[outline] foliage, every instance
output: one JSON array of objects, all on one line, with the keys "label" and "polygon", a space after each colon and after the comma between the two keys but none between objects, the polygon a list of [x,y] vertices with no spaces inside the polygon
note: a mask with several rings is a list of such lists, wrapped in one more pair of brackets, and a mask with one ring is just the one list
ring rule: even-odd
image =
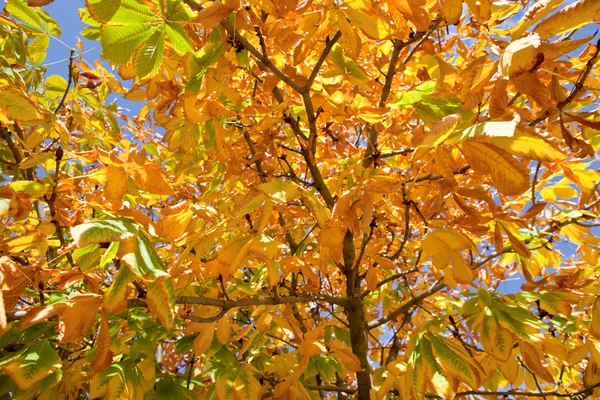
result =
[{"label": "foliage", "polygon": [[[65,77],[46,74],[44,63],[50,40],[61,35],[60,27],[43,8],[50,0],[8,0],[0,21],[0,214],[3,224],[0,240],[0,394],[23,398],[171,398],[244,399],[387,398],[600,397],[599,174],[595,156],[600,146],[598,42],[572,33],[600,18],[599,1],[386,0],[302,1],[87,0],[78,15],[87,26],[80,35],[100,43],[103,60],[84,62],[81,42],[64,63]],[[139,109],[128,113],[111,99],[139,101]],[[521,277],[520,291],[505,282]]]}]

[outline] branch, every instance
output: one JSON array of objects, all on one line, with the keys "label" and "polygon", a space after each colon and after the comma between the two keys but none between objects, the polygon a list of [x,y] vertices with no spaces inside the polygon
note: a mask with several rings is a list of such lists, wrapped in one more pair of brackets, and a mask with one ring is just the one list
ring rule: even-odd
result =
[{"label": "branch", "polygon": [[551,392],[523,392],[515,390],[507,391],[471,391],[459,392],[455,394],[455,397],[474,396],[472,395],[485,396],[524,396],[541,397],[552,396],[562,398],[568,398],[572,399],[581,398],[586,398],[593,394],[594,389],[600,387],[600,382],[595,384],[578,392],[572,393],[560,393],[556,390]]},{"label": "branch", "polygon": [[[286,230],[285,236],[289,246],[291,253],[294,254],[299,246],[295,241],[295,240],[290,232]],[[265,183],[266,181],[266,173],[262,167],[262,163],[260,159],[254,160],[254,163],[257,171],[262,182]],[[248,132],[244,130],[243,136],[251,153],[252,157],[256,156],[256,151],[253,143]],[[278,220],[282,228],[286,225],[286,221],[281,212],[278,212]]]},{"label": "branch", "polygon": [[592,69],[595,63],[598,61],[600,52],[600,40],[598,40],[596,44],[596,49],[593,56],[589,59],[583,71],[570,94],[563,100],[557,104],[557,109],[561,110],[567,105],[573,101],[580,93],[584,89],[584,84]]},{"label": "branch", "polygon": [[308,93],[321,67],[332,48],[335,44],[340,39],[342,34],[339,29],[332,38],[328,40],[326,38],[326,45],[324,49],[312,70],[307,82],[303,88],[303,92]]},{"label": "branch", "polygon": [[75,51],[75,49],[71,49],[70,52],[68,72],[69,73],[67,85],[65,91],[61,100],[55,110],[54,113],[56,115],[64,103],[68,94],[73,78],[73,63]]},{"label": "branch", "polygon": [[415,151],[417,149],[412,148],[408,148],[402,150],[390,152],[391,153],[384,153],[380,154],[378,158],[381,159],[383,159],[399,155],[406,155],[411,153]]},{"label": "branch", "polygon": [[[268,55],[262,53],[251,44],[240,34],[233,27],[227,20],[223,20],[220,24],[234,40],[240,44],[260,61],[266,68],[270,70],[295,91],[299,93],[302,93],[303,88],[276,66],[267,56]],[[185,3],[196,9],[199,9],[198,5],[188,0],[185,0]]]},{"label": "branch", "polygon": [[439,283],[434,286],[425,292],[413,298],[409,301],[398,308],[386,316],[374,321],[369,322],[367,325],[367,329],[370,330],[376,328],[389,322],[393,320],[400,315],[407,313],[410,308],[415,305],[419,303],[428,297],[436,293],[446,287],[446,285],[442,283]]},{"label": "branch", "polygon": [[310,390],[326,391],[333,392],[340,392],[344,393],[353,394],[356,392],[356,389],[344,388],[346,387],[328,385],[322,386],[314,385],[310,385],[306,387]]},{"label": "branch", "polygon": [[[439,180],[443,179],[443,176],[434,174],[430,174],[422,177],[419,177],[411,178],[405,181],[405,183],[416,183],[424,181],[430,181]],[[471,168],[470,165],[466,165],[458,170],[452,171],[453,176],[454,175],[458,175],[463,174],[469,170]]]},{"label": "branch", "polygon": [[402,190],[404,199],[405,207],[405,229],[403,239],[398,249],[389,259],[393,260],[399,257],[401,254],[410,237],[410,211],[411,203],[406,201],[405,187],[404,185]]},{"label": "branch", "polygon": [[414,47],[407,57],[403,62],[403,64],[407,64],[419,48],[430,36],[437,28],[440,24],[441,22],[441,18],[438,18],[435,22],[430,28],[430,29],[423,37]]}]

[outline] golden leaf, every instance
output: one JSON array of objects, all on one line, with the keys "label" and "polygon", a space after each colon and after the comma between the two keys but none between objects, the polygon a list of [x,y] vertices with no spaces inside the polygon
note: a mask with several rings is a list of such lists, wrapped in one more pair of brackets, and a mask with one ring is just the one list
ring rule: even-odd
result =
[{"label": "golden leaf", "polygon": [[555,162],[563,160],[566,156],[544,140],[538,137],[519,132],[514,137],[496,137],[483,139],[484,141],[504,150],[515,156],[528,159],[543,161]]},{"label": "golden leaf", "polygon": [[96,351],[92,365],[92,370],[94,374],[98,373],[112,364],[113,353],[110,349],[110,335],[108,321],[108,316],[106,310],[101,310],[101,318],[99,332],[96,341]]},{"label": "golden leaf", "polygon": [[216,328],[216,322],[214,322],[203,325],[203,329],[199,332],[193,344],[194,353],[199,356],[205,354],[212,344]]},{"label": "golden leaf", "polygon": [[463,1],[461,0],[445,0],[442,6],[440,13],[440,17],[449,25],[454,25],[459,23],[462,12]]},{"label": "golden leaf", "polygon": [[515,39],[519,38],[526,29],[533,24],[543,18],[563,3],[563,0],[537,0],[525,13],[516,25],[512,28],[512,35]]},{"label": "golden leaf", "polygon": [[206,29],[211,29],[219,25],[221,21],[230,15],[233,10],[231,7],[222,3],[216,2],[203,9],[197,13],[196,20],[198,22]]},{"label": "golden leaf", "polygon": [[506,151],[493,145],[481,142],[470,141],[461,145],[461,150],[465,155],[471,166],[478,173],[491,175],[495,187],[502,193],[508,195],[517,195],[523,193],[529,186],[529,169],[515,159]]},{"label": "golden leaf", "polygon": [[552,375],[545,366],[544,367],[541,361],[544,359],[543,354],[538,348],[531,344],[525,341],[519,340],[519,348],[525,364],[538,378],[542,378],[548,382],[553,383],[554,379]]},{"label": "golden leaf", "polygon": [[590,22],[600,10],[600,3],[596,0],[581,0],[569,5],[538,24],[532,31],[539,35],[541,39],[546,39],[583,26]]},{"label": "golden leaf", "polygon": [[126,171],[122,166],[116,165],[108,165],[105,171],[106,177],[105,192],[105,196],[108,201],[115,204],[114,209],[120,208],[120,203],[123,196],[127,191],[128,185],[128,175]]},{"label": "golden leaf", "polygon": [[358,34],[350,24],[347,20],[346,16],[340,11],[336,11],[336,15],[338,26],[342,34],[340,42],[344,50],[344,54],[348,57],[356,61],[361,51],[361,40]]},{"label": "golden leaf", "polygon": [[398,11],[408,20],[416,26],[417,30],[424,31],[428,31],[431,19],[425,11],[425,0],[386,0],[390,9],[394,9]]},{"label": "golden leaf", "polygon": [[348,8],[344,10],[344,12],[350,21],[356,26],[368,37],[372,39],[380,40],[388,38],[393,33],[393,29],[388,21],[388,20],[377,14],[370,14],[363,10]]},{"label": "golden leaf", "polygon": [[540,38],[537,34],[533,34],[512,42],[507,46],[500,58],[500,68],[503,78],[513,78],[531,70],[540,62],[538,57],[541,53],[540,48],[541,43]]},{"label": "golden leaf", "polygon": [[228,318],[225,316],[218,320],[216,330],[216,335],[218,340],[221,344],[225,344],[228,342],[231,335],[231,325]]}]

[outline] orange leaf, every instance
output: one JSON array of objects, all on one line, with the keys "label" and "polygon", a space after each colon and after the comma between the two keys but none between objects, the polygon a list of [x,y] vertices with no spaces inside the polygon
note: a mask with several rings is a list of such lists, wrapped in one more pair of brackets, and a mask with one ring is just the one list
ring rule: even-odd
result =
[{"label": "orange leaf", "polygon": [[112,364],[113,353],[110,349],[110,335],[108,321],[108,316],[106,311],[102,309],[101,314],[100,329],[96,341],[96,351],[92,365],[92,370],[94,374],[98,373]]}]

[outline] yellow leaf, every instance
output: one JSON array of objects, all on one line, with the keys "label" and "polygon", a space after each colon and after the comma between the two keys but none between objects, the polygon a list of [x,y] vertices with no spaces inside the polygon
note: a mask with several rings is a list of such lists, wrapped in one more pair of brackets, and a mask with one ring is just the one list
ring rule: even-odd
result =
[{"label": "yellow leaf", "polygon": [[108,321],[108,316],[105,310],[101,310],[101,319],[99,331],[96,341],[96,351],[92,365],[92,371],[94,375],[112,364],[113,353],[110,349],[110,335]]},{"label": "yellow leaf", "polygon": [[542,378],[548,382],[553,383],[554,379],[552,375],[545,366],[544,367],[541,361],[544,359],[543,353],[539,350],[533,345],[524,341],[520,340],[518,341],[521,354],[523,357],[523,361],[527,366],[538,378]]},{"label": "yellow leaf", "polygon": [[339,9],[336,13],[337,22],[342,35],[340,41],[346,56],[354,60],[358,59],[361,49],[361,41],[360,37],[353,27],[351,26],[346,17]]},{"label": "yellow leaf", "polygon": [[431,19],[425,11],[426,2],[423,0],[386,0],[390,9],[394,9],[401,13],[405,18],[414,24],[418,31],[427,31],[431,22]]},{"label": "yellow leaf", "polygon": [[363,10],[351,8],[346,8],[344,12],[352,24],[356,25],[360,29],[362,30],[365,35],[372,39],[379,40],[388,38],[394,31],[392,27],[388,21],[379,15],[375,14],[370,14]]},{"label": "yellow leaf", "polygon": [[495,187],[502,193],[508,195],[517,195],[522,193],[529,188],[529,169],[512,157],[508,152],[493,145],[481,142],[470,141],[461,145],[461,149],[473,169],[478,173],[491,175]]},{"label": "yellow leaf", "polygon": [[542,108],[546,110],[552,106],[550,96],[550,91],[546,84],[542,82],[536,72],[530,72],[526,71],[511,80],[517,90],[526,95],[533,100]]},{"label": "yellow leaf", "polygon": [[135,168],[132,172],[137,184],[138,182],[143,189],[152,194],[163,195],[176,195],[167,180],[159,165],[153,164],[147,164],[141,168]]},{"label": "yellow leaf", "polygon": [[531,70],[539,61],[538,57],[541,53],[540,49],[540,38],[537,34],[533,34],[526,37],[514,41],[507,46],[500,58],[500,68],[503,78],[513,78],[523,73]]},{"label": "yellow leaf", "polygon": [[158,224],[159,230],[158,234],[163,237],[164,242],[171,242],[180,237],[184,234],[194,214],[189,208],[185,208],[179,214],[169,215],[160,219]]},{"label": "yellow leaf", "polygon": [[537,0],[527,11],[519,21],[512,29],[512,35],[515,39],[519,38],[526,29],[533,24],[543,18],[563,3],[563,0]]},{"label": "yellow leaf", "polygon": [[212,344],[215,332],[216,326],[216,322],[214,322],[203,325],[203,329],[199,332],[193,344],[194,353],[198,356],[205,354]]},{"label": "yellow leaf", "polygon": [[0,93],[0,110],[4,109],[7,110],[6,115],[8,119],[26,122],[34,120],[43,119],[44,117],[38,110],[35,102],[31,99],[22,91],[15,87],[9,86],[11,87],[5,87]]},{"label": "yellow leaf", "polygon": [[222,20],[229,16],[233,10],[232,8],[222,3],[216,2],[198,12],[196,19],[205,29],[211,29],[219,25]]},{"label": "yellow leaf", "polygon": [[[540,50],[544,55],[545,60],[553,60],[562,56],[570,53],[582,46],[591,42],[594,36],[592,35],[586,37],[574,40],[564,40],[551,43],[545,42],[540,45]],[[553,78],[555,75],[553,73]]]},{"label": "yellow leaf", "polygon": [[49,306],[35,308],[30,310],[21,322],[21,330],[25,328],[58,314],[59,323],[58,328],[59,333],[58,337],[61,342],[79,342],[88,332],[91,328],[95,320],[99,308],[102,303],[102,296],[97,294],[88,294],[78,295],[67,300],[55,303]]},{"label": "yellow leaf", "polygon": [[459,253],[453,252],[449,254],[452,260],[452,273],[454,278],[458,283],[467,284],[471,284],[475,278],[475,275],[471,267],[466,262]]},{"label": "yellow leaf", "polygon": [[361,366],[360,361],[356,355],[349,349],[338,348],[338,349],[331,353],[330,355],[339,361],[344,367],[346,369],[352,372],[363,371]]},{"label": "yellow leaf", "polygon": [[218,322],[217,321],[216,335],[218,340],[221,344],[225,344],[228,342],[231,335],[231,327],[229,319],[225,316],[221,318],[220,318]]},{"label": "yellow leaf", "polygon": [[508,98],[507,85],[508,81],[503,79],[497,79],[491,93],[490,98],[489,113],[492,118],[497,118],[503,116],[508,106],[509,99]]},{"label": "yellow leaf", "polygon": [[454,129],[457,125],[461,117],[457,114],[452,114],[447,116],[446,116],[441,120],[433,123],[431,127],[427,133],[423,137],[420,143],[415,146],[419,147],[432,146],[436,146],[440,144],[454,132]]},{"label": "yellow leaf", "polygon": [[163,279],[165,280],[151,282],[147,282],[147,296],[146,300],[148,305],[148,308],[154,316],[158,317],[163,326],[167,329],[171,329],[173,325],[174,311],[174,297],[172,284],[170,279]]},{"label": "yellow leaf", "polygon": [[567,359],[565,360],[568,364],[573,365],[577,364],[583,360],[587,355],[589,353],[589,349],[587,344],[584,344],[579,346],[572,349],[568,352]]},{"label": "yellow leaf", "polygon": [[122,166],[114,165],[108,165],[105,172],[106,176],[105,193],[105,197],[109,202],[118,204],[115,208],[120,208],[120,202],[123,196],[127,192],[128,184],[128,174]]},{"label": "yellow leaf", "polygon": [[531,258],[531,253],[529,249],[525,246],[525,244],[511,233],[509,229],[508,229],[502,224],[501,224],[508,237],[512,247],[517,253],[523,257],[527,258]]},{"label": "yellow leaf", "polygon": [[538,137],[529,135],[525,133],[519,133],[512,137],[496,137],[483,139],[485,142],[490,143],[502,149],[515,156],[534,160],[555,162],[563,160],[566,156],[544,140]]},{"label": "yellow leaf", "polygon": [[591,310],[592,322],[590,328],[590,333],[595,337],[600,339],[600,298],[598,295],[594,300]]},{"label": "yellow leaf", "polygon": [[596,0],[580,0],[575,3],[569,5],[538,24],[533,31],[539,35],[541,39],[546,39],[586,25],[591,21],[600,10],[600,2]]},{"label": "yellow leaf", "polygon": [[454,25],[458,23],[460,19],[462,13],[462,9],[463,1],[461,0],[445,0],[442,6],[440,13],[440,17],[449,25]]},{"label": "yellow leaf", "polygon": [[498,367],[503,376],[507,379],[508,382],[515,384],[517,380],[520,368],[518,362],[515,357],[509,357],[507,361],[498,363]]}]

